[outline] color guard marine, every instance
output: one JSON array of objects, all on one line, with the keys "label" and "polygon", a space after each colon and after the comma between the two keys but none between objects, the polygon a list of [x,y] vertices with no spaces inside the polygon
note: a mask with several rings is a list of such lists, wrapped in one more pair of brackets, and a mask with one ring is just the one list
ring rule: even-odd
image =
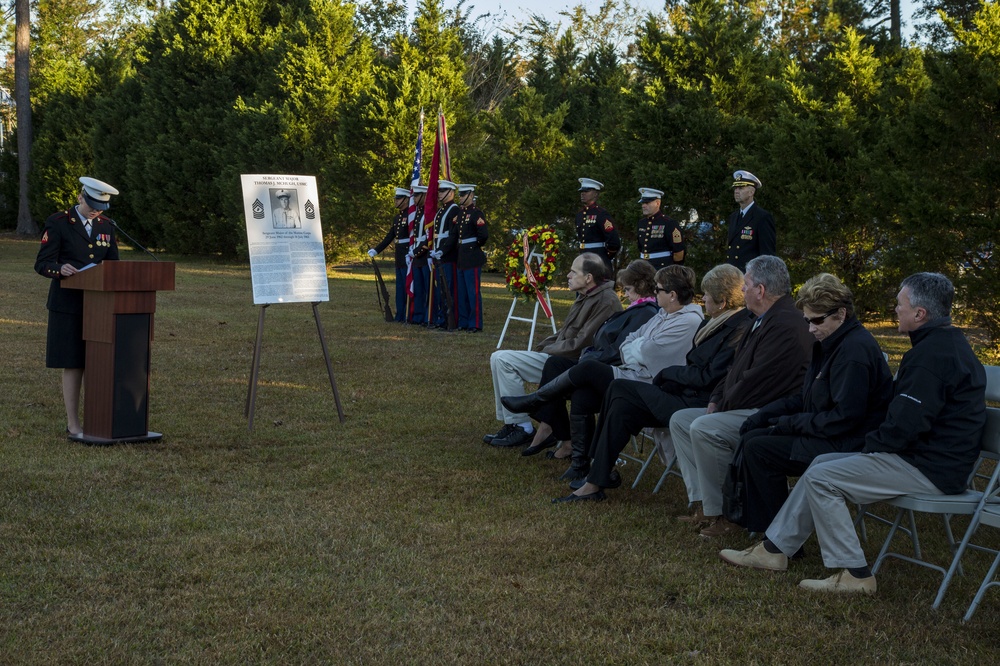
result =
[{"label": "color guard marine", "polygon": [[458,257],[457,261],[458,277],[458,329],[473,332],[480,332],[483,328],[482,298],[481,287],[481,270],[486,261],[486,256],[482,249],[488,238],[488,226],[482,211],[475,205],[475,184],[460,184],[458,188],[461,211],[457,220],[455,232],[458,243]]},{"label": "color guard marine", "polygon": [[428,225],[424,219],[424,204],[427,191],[427,187],[418,185],[413,187],[416,210],[416,216],[413,235],[408,253],[409,260],[412,265],[412,279],[413,295],[409,305],[407,321],[412,324],[419,325],[426,325],[428,321],[428,303],[430,284],[430,271],[427,261],[427,255],[430,249],[427,231]]},{"label": "color guard marine", "polygon": [[670,265],[684,263],[685,247],[682,231],[678,223],[664,215],[661,210],[662,191],[650,188],[638,188],[641,196],[638,202],[641,206],[643,215],[639,222],[637,232],[637,242],[640,258],[649,261],[657,270]]},{"label": "color guard marine", "polygon": [[592,252],[602,257],[610,269],[612,260],[621,247],[620,237],[614,222],[606,210],[597,204],[599,193],[603,188],[603,183],[589,178],[579,178],[580,185],[579,192],[583,208],[576,214],[575,225],[580,252]]},{"label": "color guard marine", "polygon": [[376,246],[368,250],[369,257],[373,258],[387,248],[390,243],[394,244],[395,272],[396,277],[395,292],[396,309],[395,322],[406,323],[406,288],[407,256],[410,241],[407,220],[407,211],[409,200],[409,190],[397,187],[395,190],[394,205],[399,212],[394,217],[390,228],[383,240]]},{"label": "color guard marine", "polygon": [[433,324],[440,328],[452,329],[457,320],[457,313],[447,311],[455,307],[458,298],[457,289],[457,270],[458,246],[455,228],[460,209],[454,201],[458,185],[448,180],[438,180],[438,209],[434,219],[434,250],[430,253],[436,264],[435,270],[443,277],[443,284],[435,278],[433,306],[431,315]]}]

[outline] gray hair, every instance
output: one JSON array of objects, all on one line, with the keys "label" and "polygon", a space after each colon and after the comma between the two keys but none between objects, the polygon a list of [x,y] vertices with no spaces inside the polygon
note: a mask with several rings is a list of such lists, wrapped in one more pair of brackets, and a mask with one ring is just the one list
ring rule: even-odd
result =
[{"label": "gray hair", "polygon": [[911,306],[915,308],[920,307],[927,311],[929,318],[933,319],[950,315],[954,294],[954,287],[950,280],[940,273],[921,272],[909,276],[902,281],[901,288],[909,288],[910,292],[909,298]]},{"label": "gray hair", "polygon": [[761,255],[750,260],[746,267],[746,274],[754,285],[763,285],[768,296],[778,298],[791,294],[791,282],[786,264],[780,258],[769,255]]}]

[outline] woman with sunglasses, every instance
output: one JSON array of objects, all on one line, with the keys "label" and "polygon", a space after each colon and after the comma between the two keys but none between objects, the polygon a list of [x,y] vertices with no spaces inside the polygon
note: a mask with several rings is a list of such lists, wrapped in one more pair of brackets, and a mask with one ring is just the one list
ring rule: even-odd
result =
[{"label": "woman with sunglasses", "polygon": [[661,310],[640,328],[629,335],[618,349],[618,363],[613,365],[597,360],[585,360],[554,378],[532,395],[501,397],[502,404],[511,411],[532,413],[542,423],[552,424],[554,410],[564,410],[564,400],[570,397],[569,430],[572,465],[561,478],[570,481],[587,477],[590,465],[589,450],[594,431],[594,420],[609,386],[614,379],[633,379],[648,383],[665,367],[684,364],[687,352],[692,348],[694,336],[704,318],[701,306],[693,303],[696,281],[695,272],[687,266],[672,265],[661,269],[655,274],[657,302]]},{"label": "woman with sunglasses", "polygon": [[865,434],[881,425],[893,392],[891,372],[877,342],[855,317],[852,292],[837,277],[823,272],[808,280],[799,290],[796,305],[802,312],[815,339],[811,365],[806,375],[801,393],[767,404],[746,420],[741,429],[742,460],[739,469],[746,491],[744,502],[744,527],[753,532],[765,532],[789,494],[787,478],[801,476],[816,456],[827,453],[857,451],[862,448]]}]

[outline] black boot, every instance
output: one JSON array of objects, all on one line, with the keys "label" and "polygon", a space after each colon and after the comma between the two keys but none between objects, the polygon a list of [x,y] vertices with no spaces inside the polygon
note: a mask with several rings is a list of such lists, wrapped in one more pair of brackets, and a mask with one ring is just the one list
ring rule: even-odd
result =
[{"label": "black boot", "polygon": [[501,403],[506,409],[515,414],[530,413],[534,411],[544,403],[557,399],[571,392],[576,387],[569,376],[569,370],[557,376],[547,383],[539,387],[536,392],[522,396],[501,396]]},{"label": "black boot", "polygon": [[570,423],[570,434],[572,449],[572,460],[571,467],[561,476],[560,480],[572,481],[578,479],[585,478],[590,472],[590,460],[588,456],[589,445],[593,435],[593,415],[570,414],[569,415]]}]

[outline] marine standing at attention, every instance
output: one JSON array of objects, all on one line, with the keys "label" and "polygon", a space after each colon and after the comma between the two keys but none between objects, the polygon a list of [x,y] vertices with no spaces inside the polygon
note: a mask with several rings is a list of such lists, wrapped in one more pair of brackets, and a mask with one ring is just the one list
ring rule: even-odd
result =
[{"label": "marine standing at attention", "polygon": [[486,261],[486,256],[482,249],[488,238],[488,227],[482,212],[475,204],[475,184],[458,184],[460,210],[455,231],[458,244],[457,270],[458,274],[458,329],[470,332],[480,332],[483,328],[481,281],[481,270]]},{"label": "marine standing at attention", "polygon": [[610,271],[612,267],[611,261],[621,247],[619,234],[608,212],[596,203],[603,186],[601,182],[588,178],[580,178],[580,200],[583,207],[576,215],[575,226],[580,252],[591,252],[601,257],[605,262]]},{"label": "marine standing at attention", "polygon": [[662,191],[650,188],[639,188],[641,205],[643,217],[639,221],[637,232],[637,242],[640,258],[649,261],[657,270],[673,264],[684,264],[685,248],[682,232],[677,222],[664,215],[661,210]]},{"label": "marine standing at attention", "polygon": [[395,247],[395,297],[396,307],[395,322],[406,323],[406,279],[407,265],[406,260],[409,247],[409,235],[407,221],[407,213],[409,190],[397,187],[395,191],[394,205],[399,212],[394,217],[390,228],[383,240],[375,247],[368,250],[369,257],[373,258],[387,248],[391,242]]}]

